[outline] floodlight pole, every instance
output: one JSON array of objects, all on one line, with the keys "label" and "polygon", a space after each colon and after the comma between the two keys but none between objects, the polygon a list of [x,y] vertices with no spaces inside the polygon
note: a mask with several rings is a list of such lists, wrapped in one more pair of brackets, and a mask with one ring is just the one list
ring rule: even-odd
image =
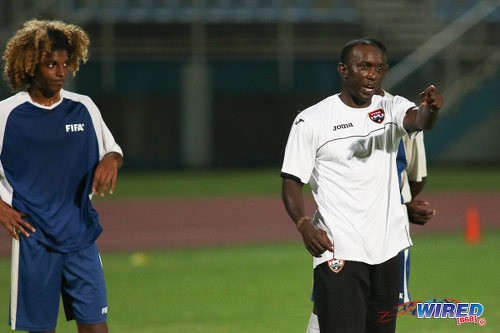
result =
[{"label": "floodlight pole", "polygon": [[184,66],[182,72],[181,128],[181,158],[184,167],[192,168],[207,167],[211,165],[213,159],[212,142],[212,107],[209,70],[207,62],[206,35],[206,25],[204,17],[205,11],[205,0],[196,0],[197,16],[193,21],[191,28],[192,48],[191,57]]}]

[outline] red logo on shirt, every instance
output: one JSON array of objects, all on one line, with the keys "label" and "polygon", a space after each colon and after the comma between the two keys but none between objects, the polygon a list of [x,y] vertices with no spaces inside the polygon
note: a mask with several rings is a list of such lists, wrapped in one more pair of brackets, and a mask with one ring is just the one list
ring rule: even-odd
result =
[{"label": "red logo on shirt", "polygon": [[369,118],[373,121],[377,123],[381,123],[384,121],[385,117],[385,113],[383,109],[379,109],[368,113]]},{"label": "red logo on shirt", "polygon": [[332,259],[328,261],[328,264],[330,268],[333,272],[337,273],[341,271],[343,267],[345,262],[344,260],[336,259]]}]

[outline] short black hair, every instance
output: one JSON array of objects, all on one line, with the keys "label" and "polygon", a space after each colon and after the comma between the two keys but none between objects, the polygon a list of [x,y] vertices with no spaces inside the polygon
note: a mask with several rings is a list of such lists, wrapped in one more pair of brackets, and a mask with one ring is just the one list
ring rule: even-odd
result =
[{"label": "short black hair", "polygon": [[359,39],[353,40],[347,43],[343,48],[341,52],[340,58],[340,62],[346,64],[347,64],[348,61],[354,47],[360,45],[370,45],[376,47],[381,50],[382,53],[385,58],[387,58],[387,49],[386,47],[381,41],[374,38],[361,38],[363,39]]}]

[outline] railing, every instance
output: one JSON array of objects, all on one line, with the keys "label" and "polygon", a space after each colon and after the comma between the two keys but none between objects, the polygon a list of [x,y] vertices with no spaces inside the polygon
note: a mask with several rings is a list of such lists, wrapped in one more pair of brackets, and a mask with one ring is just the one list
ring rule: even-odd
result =
[{"label": "railing", "polygon": [[390,71],[388,76],[385,80],[385,85],[386,89],[390,90],[402,81],[432,58],[442,51],[466,32],[489,15],[497,10],[500,6],[499,0],[482,0],[449,25],[439,32],[409,55],[404,60],[399,63]]}]

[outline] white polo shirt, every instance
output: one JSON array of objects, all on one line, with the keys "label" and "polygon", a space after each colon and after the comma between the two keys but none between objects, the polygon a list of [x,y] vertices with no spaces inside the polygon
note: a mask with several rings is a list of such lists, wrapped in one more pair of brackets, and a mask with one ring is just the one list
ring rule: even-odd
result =
[{"label": "white polo shirt", "polygon": [[403,139],[408,166],[403,172],[401,176],[401,192],[404,202],[408,204],[412,199],[409,183],[409,181],[421,182],[423,178],[427,176],[426,158],[423,137],[423,132],[420,132],[413,140],[407,136],[404,136]]},{"label": "white polo shirt", "polygon": [[401,96],[390,98],[374,95],[370,106],[363,108],[352,108],[345,105],[336,94],[303,111],[295,118],[287,143],[282,170],[282,177],[290,177],[310,184],[318,209],[314,218],[314,223],[318,228],[323,229],[334,244],[335,255],[327,251],[319,258],[314,258],[314,266],[334,258],[376,264],[384,262],[412,244],[406,222],[407,219],[401,203],[396,164],[397,149],[402,136],[407,134],[403,126],[403,120],[407,110],[416,105]]}]

